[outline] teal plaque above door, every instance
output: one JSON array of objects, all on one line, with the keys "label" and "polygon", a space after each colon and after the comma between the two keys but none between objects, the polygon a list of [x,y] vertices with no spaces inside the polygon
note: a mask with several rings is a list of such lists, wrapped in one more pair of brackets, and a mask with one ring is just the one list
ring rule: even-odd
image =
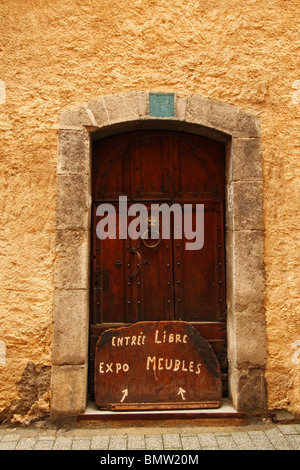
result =
[{"label": "teal plaque above door", "polygon": [[166,118],[167,117],[174,117],[175,115],[174,97],[174,93],[149,93],[149,115],[152,117]]}]

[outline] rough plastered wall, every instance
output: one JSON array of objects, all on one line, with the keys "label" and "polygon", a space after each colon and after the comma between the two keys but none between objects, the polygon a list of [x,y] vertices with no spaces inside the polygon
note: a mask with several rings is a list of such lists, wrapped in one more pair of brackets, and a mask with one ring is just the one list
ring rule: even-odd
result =
[{"label": "rough plastered wall", "polygon": [[16,421],[30,420],[48,413],[52,338],[53,279],[58,115],[63,108],[85,102],[99,96],[131,90],[173,91],[185,96],[195,93],[234,105],[261,118],[264,180],[266,299],[267,338],[268,346],[267,378],[270,409],[281,408],[300,414],[299,244],[299,207],[300,91],[299,0],[118,0],[2,0],[0,4],[0,27],[1,35],[0,58],[0,206],[1,210],[0,251],[0,418]]}]

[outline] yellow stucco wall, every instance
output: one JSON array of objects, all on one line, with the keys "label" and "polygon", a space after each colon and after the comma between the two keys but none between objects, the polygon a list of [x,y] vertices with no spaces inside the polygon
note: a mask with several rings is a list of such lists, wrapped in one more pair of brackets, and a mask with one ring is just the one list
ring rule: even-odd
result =
[{"label": "yellow stucco wall", "polygon": [[[65,107],[82,103],[99,96],[133,90],[153,90],[177,92],[184,96],[195,94],[229,103],[261,118],[264,185],[267,343],[268,347],[267,373],[269,409],[282,408],[300,414],[299,238],[299,215],[300,85],[299,0],[171,0],[2,0],[0,6],[1,45],[0,50],[0,207],[1,211],[0,246],[0,413],[21,396],[17,385],[28,363],[51,365],[51,342],[54,281],[55,209],[58,115]],[[39,397],[46,402],[46,394]]]}]

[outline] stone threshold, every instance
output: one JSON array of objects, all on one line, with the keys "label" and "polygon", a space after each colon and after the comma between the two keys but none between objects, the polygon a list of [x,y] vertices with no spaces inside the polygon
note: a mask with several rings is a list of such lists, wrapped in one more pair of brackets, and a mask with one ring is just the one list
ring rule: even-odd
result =
[{"label": "stone threshold", "polygon": [[107,421],[156,420],[187,420],[191,419],[196,420],[202,420],[206,423],[213,422],[219,424],[229,424],[243,424],[246,417],[243,412],[238,412],[228,400],[224,399],[219,408],[209,409],[191,409],[169,410],[150,410],[122,411],[100,410],[97,407],[94,401],[88,402],[85,411],[77,416],[77,422],[87,421],[96,422]]}]

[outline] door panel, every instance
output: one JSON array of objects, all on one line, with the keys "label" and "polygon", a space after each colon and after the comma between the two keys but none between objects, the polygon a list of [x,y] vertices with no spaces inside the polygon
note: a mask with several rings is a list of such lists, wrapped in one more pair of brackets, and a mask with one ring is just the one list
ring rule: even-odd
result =
[{"label": "door panel", "polygon": [[[132,185],[131,176],[130,142],[127,136],[118,136],[113,139],[104,139],[94,144],[94,154],[96,158],[93,159],[93,166],[92,170],[93,174],[92,195],[93,201],[117,201],[120,194],[131,197],[131,189]],[[98,154],[100,158],[97,158]]]},{"label": "door panel", "polygon": [[[190,322],[205,321],[222,321],[224,318],[225,297],[223,294],[224,271],[223,254],[221,247],[221,242],[223,234],[221,219],[221,212],[222,208],[221,204],[207,203],[204,206],[204,243],[202,248],[198,250],[191,250],[187,249],[186,244],[192,242],[184,236],[182,240],[174,240],[174,277],[175,293],[176,319]],[[195,213],[195,205],[192,206],[193,222],[194,230],[196,230]],[[202,229],[198,226],[197,231]]]},{"label": "door panel", "polygon": [[160,240],[159,244],[154,248],[150,248],[143,243],[140,243],[140,249],[142,261],[141,282],[142,297],[141,301],[142,309],[140,319],[149,321],[162,320],[174,320],[174,297],[173,274],[173,269],[172,248],[169,240]]},{"label": "door panel", "polygon": [[172,195],[170,146],[169,147],[170,140],[168,134],[165,136],[162,134],[152,134],[138,137],[132,147],[132,153],[134,154],[133,163],[133,188],[132,195],[134,200],[147,200],[170,199]]},{"label": "door panel", "polygon": [[[95,235],[93,241],[92,274],[93,324],[100,323],[131,323],[143,320],[153,321],[158,320],[174,320],[174,313],[173,262],[172,245],[172,240],[162,239],[160,229],[159,239],[146,239],[146,236],[136,240],[129,238],[122,240],[119,236],[123,219],[119,220],[119,206],[115,203],[111,203],[116,215],[112,214],[105,215],[105,220],[111,229],[109,236],[114,238],[101,239],[97,235],[97,228],[103,217],[97,216],[96,210],[99,204],[93,204],[92,231]],[[134,217],[129,216],[127,222],[128,228]],[[150,206],[145,204],[148,210],[150,215]]]},{"label": "door panel", "polygon": [[199,137],[190,135],[187,137],[178,136],[172,140],[173,181],[173,198],[183,200],[194,199],[223,198],[224,188],[224,150],[221,144]]},{"label": "door panel", "polygon": [[[92,217],[92,233],[94,234],[92,246],[93,247],[92,258],[91,278],[93,309],[92,323],[119,322],[127,322],[127,311],[126,306],[127,294],[126,289],[124,267],[127,263],[126,240],[119,239],[119,237],[102,240],[97,236],[97,229],[100,218],[96,216],[97,205],[94,203]],[[106,218],[111,227],[116,230],[116,236],[119,232],[118,207],[116,204],[112,204],[116,211],[116,217],[112,214],[107,214]],[[111,238],[114,233],[110,233]]]}]

